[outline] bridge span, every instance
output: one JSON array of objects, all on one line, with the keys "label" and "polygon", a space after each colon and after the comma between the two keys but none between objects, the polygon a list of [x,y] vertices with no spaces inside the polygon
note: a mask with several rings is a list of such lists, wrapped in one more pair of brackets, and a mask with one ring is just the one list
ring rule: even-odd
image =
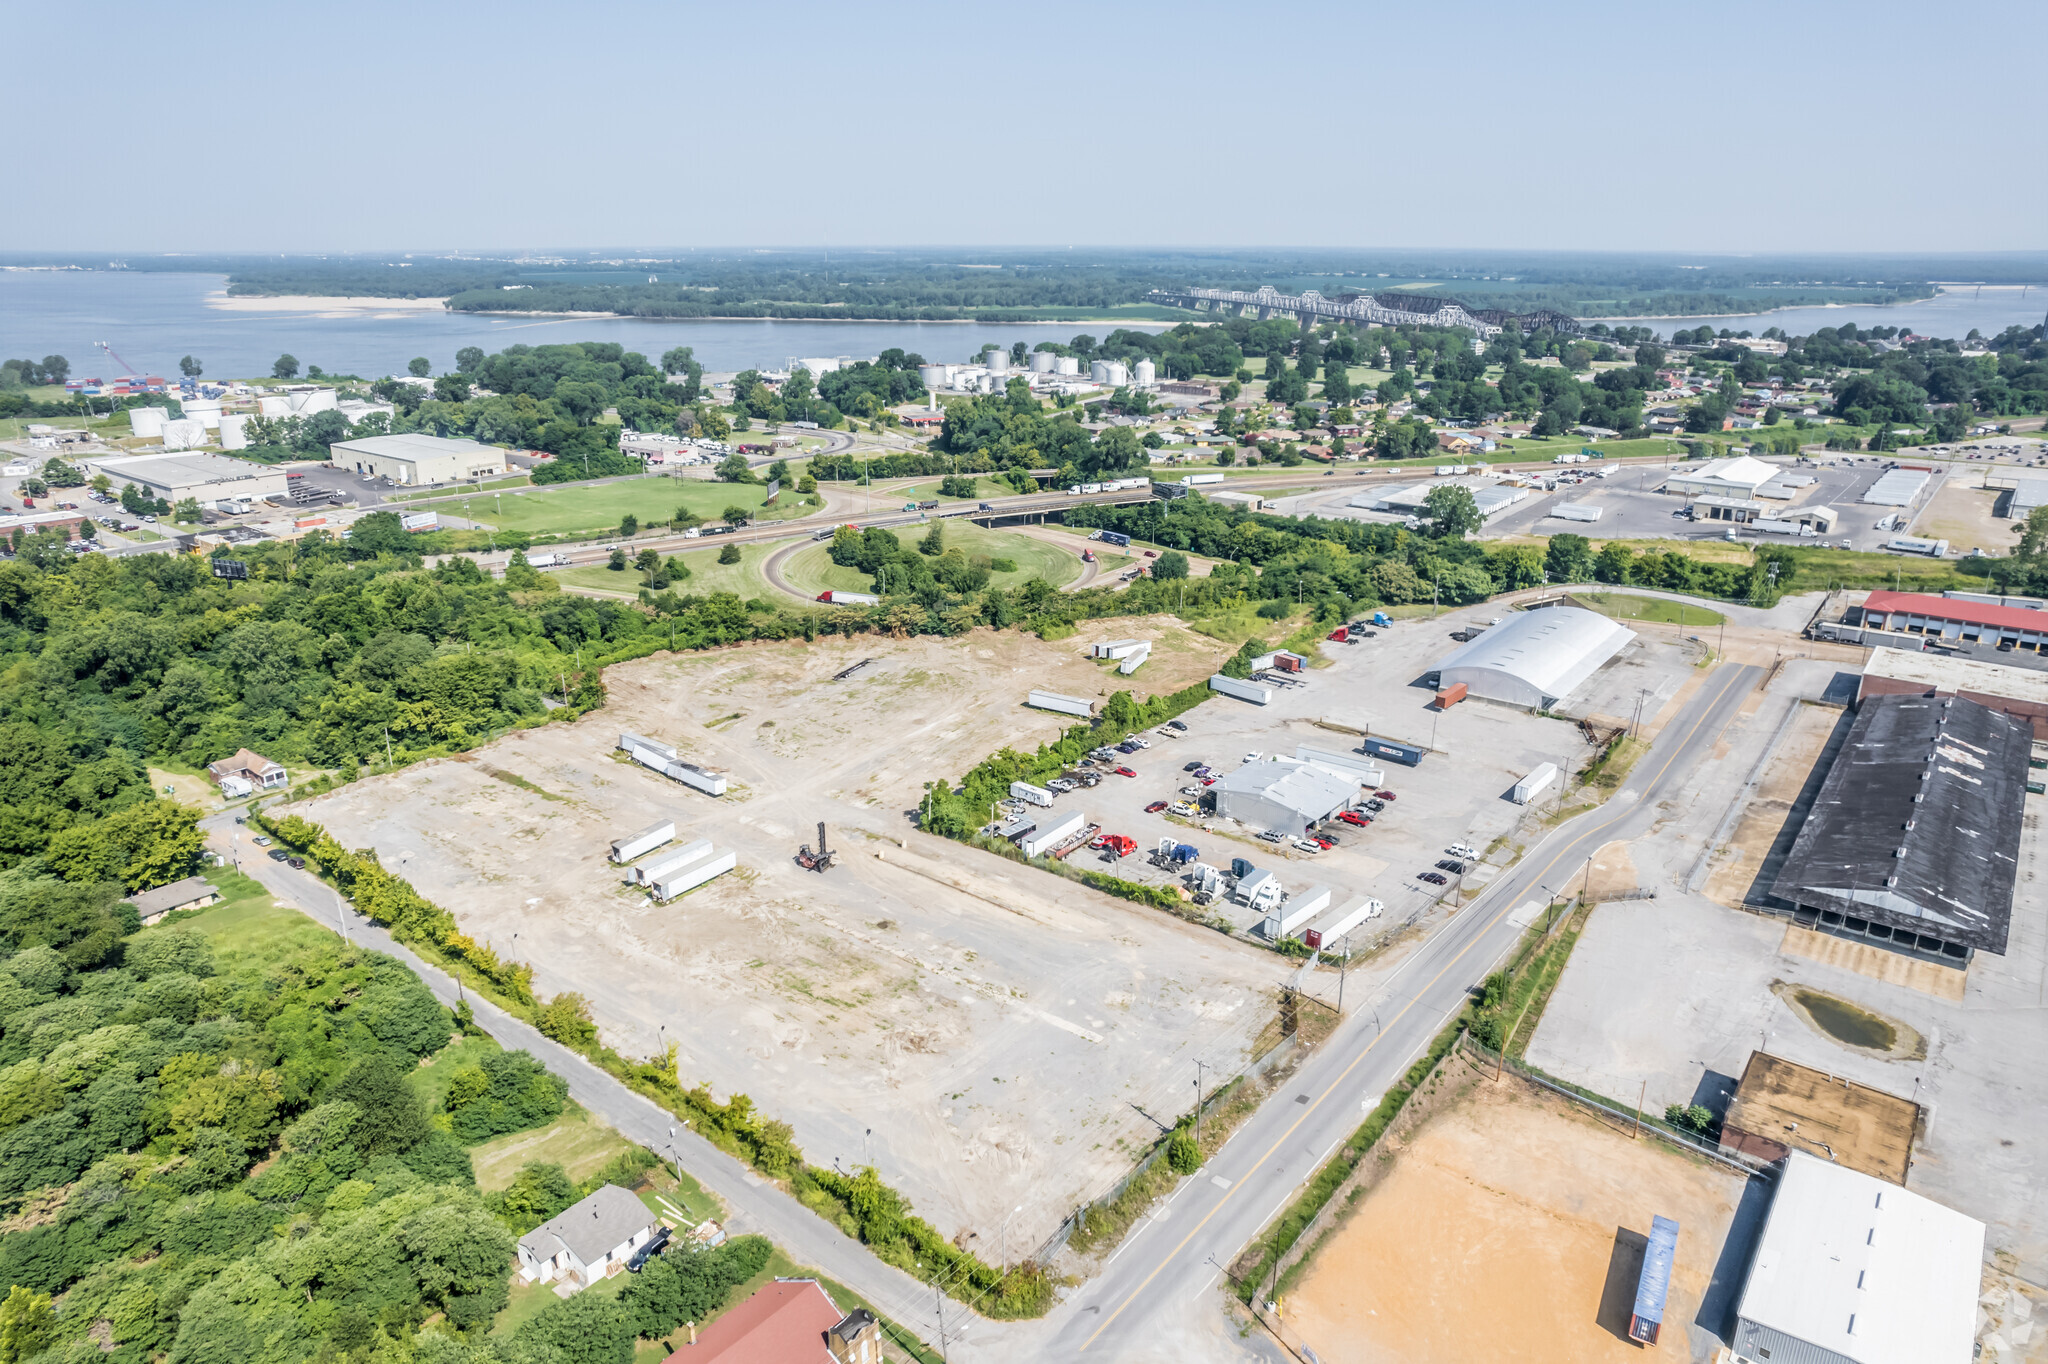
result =
[{"label": "bridge span", "polygon": [[1382,326],[1419,325],[1468,328],[1489,339],[1509,327],[1525,333],[1546,328],[1562,334],[1578,335],[1582,329],[1578,319],[1548,309],[1522,315],[1494,309],[1470,309],[1456,300],[1402,292],[1367,295],[1346,301],[1330,300],[1312,290],[1299,295],[1284,295],[1267,285],[1254,292],[1192,288],[1150,291],[1145,301],[1157,305],[1240,315],[1254,315],[1262,321],[1277,315],[1294,316],[1305,330],[1321,320],[1346,321]]}]

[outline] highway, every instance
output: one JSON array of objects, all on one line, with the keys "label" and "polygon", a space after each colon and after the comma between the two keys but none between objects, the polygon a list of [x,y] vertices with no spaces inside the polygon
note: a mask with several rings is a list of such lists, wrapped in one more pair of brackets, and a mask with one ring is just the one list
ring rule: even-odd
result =
[{"label": "highway", "polygon": [[1041,1357],[1127,1359],[1162,1358],[1161,1342],[1176,1336],[1192,1316],[1213,1310],[1212,1292],[1226,1267],[1299,1190],[1468,998],[1468,992],[1503,959],[1524,930],[1509,918],[1521,906],[1567,896],[1570,881],[1605,843],[1646,833],[1660,804],[1711,750],[1765,670],[1724,664],[1706,676],[1700,690],[1658,737],[1612,800],[1553,831],[1473,903],[1440,928],[1374,995],[1358,1002],[1338,1030],[1268,1102],[1153,1216],[1138,1224],[1096,1277],[1051,1314]]}]

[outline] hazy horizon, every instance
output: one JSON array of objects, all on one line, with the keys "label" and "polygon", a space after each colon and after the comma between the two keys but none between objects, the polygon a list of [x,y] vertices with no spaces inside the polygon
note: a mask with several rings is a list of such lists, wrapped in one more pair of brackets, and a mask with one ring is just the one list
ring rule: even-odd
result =
[{"label": "hazy horizon", "polygon": [[931,6],[893,13],[812,5],[777,12],[772,27],[740,8],[355,5],[342,12],[215,4],[101,47],[82,47],[75,15],[49,7],[17,14],[1,111],[48,146],[17,158],[0,224],[0,252],[186,253],[591,250],[624,240],[670,244],[645,250],[862,249],[922,242],[1048,247],[1326,250],[1290,242],[1425,242],[1418,250],[1680,253],[1728,259],[1759,255],[1978,255],[2040,250],[2048,121],[2024,111],[2045,37],[2048,6],[1996,2],[1970,11],[1971,46],[1904,46],[1925,29],[1925,10],[1891,2],[1785,7],[1736,2],[1711,14],[1584,3],[1533,10],[1496,3],[1409,9],[1305,2],[1251,14],[1212,3],[1028,14]]}]

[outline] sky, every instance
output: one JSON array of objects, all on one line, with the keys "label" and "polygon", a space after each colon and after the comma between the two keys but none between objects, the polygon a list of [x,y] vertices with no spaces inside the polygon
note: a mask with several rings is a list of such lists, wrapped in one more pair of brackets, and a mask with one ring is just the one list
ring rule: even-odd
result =
[{"label": "sky", "polygon": [[287,6],[198,2],[159,12],[108,11],[97,27],[61,4],[13,9],[0,118],[17,136],[0,205],[0,251],[352,251],[910,244],[1405,247],[1747,252],[1998,251],[2048,247],[2048,124],[2034,94],[2048,35],[2048,3],[1987,0],[1954,24],[1897,0],[1672,5],[1557,3],[950,4],[432,3]]}]

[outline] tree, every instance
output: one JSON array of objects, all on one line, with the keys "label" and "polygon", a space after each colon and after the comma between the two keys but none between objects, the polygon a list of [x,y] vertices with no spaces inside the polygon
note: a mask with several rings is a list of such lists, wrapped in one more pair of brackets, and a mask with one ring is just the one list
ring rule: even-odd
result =
[{"label": "tree", "polygon": [[203,373],[203,364],[196,358],[189,354],[182,357],[179,362],[179,368],[182,375],[189,378],[199,378]]},{"label": "tree", "polygon": [[197,499],[188,497],[177,502],[174,507],[173,514],[175,520],[181,523],[199,523],[203,518]]},{"label": "tree", "polygon": [[929,557],[937,557],[945,553],[944,536],[944,523],[940,520],[934,520],[930,525],[927,532],[918,545],[919,552]]},{"label": "tree", "polygon": [[[419,1096],[406,1082],[406,1077],[388,1052],[376,1051],[355,1062],[322,1097],[322,1101],[354,1103],[360,1115],[351,1135],[352,1143],[368,1157],[405,1152],[425,1138],[431,1130]],[[446,1013],[442,1010],[442,1038],[446,1037]]]},{"label": "tree", "polygon": [[1590,580],[1594,573],[1594,557],[1589,539],[1573,533],[1559,533],[1551,537],[1545,556],[1545,573],[1550,581],[1558,583],[1578,583]]},{"label": "tree", "polygon": [[535,1014],[535,1024],[547,1037],[572,1047],[587,1046],[596,1039],[597,1029],[591,1018],[587,1002],[581,994],[570,992],[557,995]]},{"label": "tree", "polygon": [[1481,526],[1482,522],[1473,493],[1469,488],[1456,485],[1447,485],[1432,488],[1424,500],[1423,511],[1430,523],[1430,534],[1437,538],[1461,539]]},{"label": "tree", "polygon": [[408,371],[411,376],[421,378],[427,377],[431,372],[431,361],[425,357],[415,357],[408,362]]},{"label": "tree", "polygon": [[295,357],[287,353],[279,356],[273,365],[273,377],[282,380],[289,380],[295,378],[299,372],[299,363]]},{"label": "tree", "polygon": [[621,572],[627,569],[629,562],[626,552],[622,547],[614,547],[611,551],[607,561],[607,568],[612,571]]},{"label": "tree", "polygon": [[721,481],[736,483],[750,483],[756,480],[744,455],[735,452],[726,456],[715,469],[715,476]]},{"label": "tree", "polygon": [[43,358],[42,365],[46,382],[53,385],[62,385],[67,381],[70,367],[68,360],[63,355],[50,355]]},{"label": "tree", "polygon": [[472,380],[469,376],[458,372],[442,375],[435,379],[433,390],[435,400],[444,403],[460,403],[469,399]]},{"label": "tree", "polygon": [[717,557],[717,562],[722,565],[728,565],[740,563],[742,557],[740,548],[737,544],[729,542],[722,546]]},{"label": "tree", "polygon": [[651,575],[661,568],[661,557],[658,550],[649,547],[643,549],[634,557],[633,567],[643,573]]},{"label": "tree", "polygon": [[1177,550],[1167,550],[1161,554],[1152,569],[1151,577],[1157,581],[1183,580],[1189,576],[1189,561],[1185,554]]},{"label": "tree", "polygon": [[1168,1165],[1174,1172],[1185,1175],[1194,1173],[1201,1167],[1201,1152],[1190,1131],[1183,1127],[1175,1129],[1169,1140],[1166,1158]]},{"label": "tree", "polygon": [[457,372],[465,374],[473,373],[482,367],[486,358],[485,352],[480,347],[471,346],[458,349],[455,358],[455,367]]},{"label": "tree", "polygon": [[676,529],[689,529],[702,524],[703,518],[687,506],[678,506],[669,524]]},{"label": "tree", "polygon": [[630,539],[637,535],[639,528],[639,522],[637,516],[632,513],[627,513],[622,518],[617,531],[621,537]]},{"label": "tree", "polygon": [[0,1364],[20,1364],[42,1352],[55,1332],[56,1321],[49,1296],[17,1285],[11,1287],[5,1301],[0,1303]]},{"label": "tree", "polygon": [[721,514],[721,519],[729,525],[736,528],[745,525],[752,515],[748,509],[735,505],[728,505]]}]

